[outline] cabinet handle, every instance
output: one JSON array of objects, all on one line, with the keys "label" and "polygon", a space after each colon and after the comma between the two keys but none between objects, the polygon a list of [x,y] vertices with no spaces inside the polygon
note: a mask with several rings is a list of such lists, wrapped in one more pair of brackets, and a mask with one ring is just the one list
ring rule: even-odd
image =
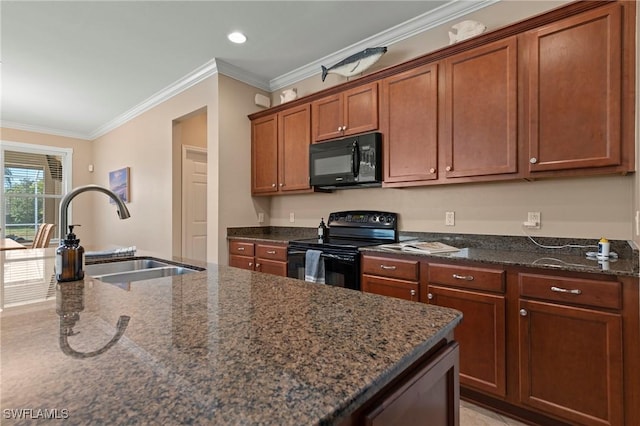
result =
[{"label": "cabinet handle", "polygon": [[428,293],[427,298],[430,300],[432,300],[434,296],[433,295],[432,293]]},{"label": "cabinet handle", "polygon": [[269,250],[265,253],[270,254],[276,254],[276,251],[274,250]]},{"label": "cabinet handle", "polygon": [[391,265],[393,266],[383,265],[381,263],[380,268],[387,270],[396,270],[397,268],[398,267]]},{"label": "cabinet handle", "polygon": [[520,309],[520,311],[519,312],[522,317],[523,315],[523,317],[528,315],[528,313],[526,309]]},{"label": "cabinet handle", "polygon": [[537,158],[533,157],[531,158],[529,159],[531,160],[529,160],[531,164],[536,164],[538,162]]},{"label": "cabinet handle", "polygon": [[445,170],[448,172],[452,170],[452,167],[450,166],[446,166]]},{"label": "cabinet handle", "polygon": [[552,286],[551,289],[551,291],[555,292],[572,294],[577,295],[579,295],[583,292],[579,289],[567,289],[554,286]]},{"label": "cabinet handle", "polygon": [[432,174],[434,174],[436,171],[436,169],[434,168],[430,168],[429,172]]},{"label": "cabinet handle", "polygon": [[454,274],[452,275],[454,279],[469,281],[473,281],[474,279],[474,277],[470,275],[462,275]]},{"label": "cabinet handle", "polygon": [[237,251],[243,251],[246,249],[243,247],[239,247],[238,246]]}]

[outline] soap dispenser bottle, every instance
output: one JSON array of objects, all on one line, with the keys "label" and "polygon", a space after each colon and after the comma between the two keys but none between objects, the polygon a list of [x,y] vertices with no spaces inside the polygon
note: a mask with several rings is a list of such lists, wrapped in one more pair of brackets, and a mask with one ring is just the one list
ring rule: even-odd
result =
[{"label": "soap dispenser bottle", "polygon": [[321,240],[325,240],[328,236],[328,229],[325,224],[324,219],[325,218],[321,218],[321,221],[318,227],[318,239]]},{"label": "soap dispenser bottle", "polygon": [[56,251],[56,261],[55,265],[56,273],[56,278],[58,282],[63,282],[81,280],[85,277],[83,269],[84,261],[84,248],[78,244],[80,241],[73,232],[73,228],[81,225],[70,225],[66,239],[62,241]]}]

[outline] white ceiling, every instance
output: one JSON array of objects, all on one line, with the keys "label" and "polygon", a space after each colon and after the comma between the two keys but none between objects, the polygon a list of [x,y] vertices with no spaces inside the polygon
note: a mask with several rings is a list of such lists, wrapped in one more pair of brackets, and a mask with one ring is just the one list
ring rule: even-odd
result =
[{"label": "white ceiling", "polygon": [[[329,66],[366,47],[385,46],[493,3],[498,0],[398,1],[3,1],[1,5],[1,69],[2,77],[1,110],[2,126],[89,139],[93,139],[166,98],[217,71],[267,90],[272,91],[319,73],[321,64]],[[244,45],[233,45],[225,36],[233,30],[243,31],[249,39]]]}]

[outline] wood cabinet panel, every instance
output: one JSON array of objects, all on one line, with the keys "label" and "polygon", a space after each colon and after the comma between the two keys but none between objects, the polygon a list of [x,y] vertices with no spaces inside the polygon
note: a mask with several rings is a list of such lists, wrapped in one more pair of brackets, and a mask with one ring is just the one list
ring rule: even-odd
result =
[{"label": "wood cabinet panel", "polygon": [[438,132],[438,64],[430,64],[386,78],[382,82],[381,107],[381,129],[384,136],[383,146],[384,156],[384,183],[433,180],[437,178]]},{"label": "wood cabinet panel", "polygon": [[352,424],[363,424],[369,426],[394,426],[398,425],[409,426],[423,426],[427,418],[429,426],[450,426],[459,424],[458,357],[458,347],[456,343],[451,343],[434,356],[433,360],[380,400],[370,411],[363,414],[363,420]]},{"label": "wood cabinet panel", "polygon": [[368,274],[405,280],[416,281],[419,279],[419,262],[414,260],[394,259],[395,258],[371,256],[367,255],[362,257],[362,272]]},{"label": "wood cabinet panel", "polygon": [[310,130],[310,104],[307,104],[278,113],[278,189],[283,192],[309,189],[309,160]]},{"label": "wood cabinet panel", "polygon": [[506,397],[506,300],[504,296],[443,287],[430,284],[428,288],[428,299],[430,304],[456,309],[462,312],[464,319],[454,332],[454,336],[460,345],[460,383],[500,397]]},{"label": "wood cabinet panel", "polygon": [[229,254],[229,265],[235,267],[248,270],[254,270],[254,258],[252,257]]},{"label": "wood cabinet panel", "polygon": [[252,121],[252,183],[251,190],[253,194],[258,194],[273,193],[277,192],[278,170],[278,126],[277,113]]},{"label": "wood cabinet panel", "polygon": [[534,172],[614,166],[621,165],[621,97],[622,29],[620,3],[608,6],[565,19],[525,33],[525,38],[529,52],[528,57],[528,114],[526,122],[529,126],[528,139],[529,171]]},{"label": "wood cabinet panel", "polygon": [[493,269],[456,265],[442,264],[429,264],[428,279],[430,283],[449,285],[469,289],[475,289],[501,293],[505,292],[505,270]]},{"label": "wood cabinet panel", "polygon": [[361,133],[378,129],[378,83],[374,82],[347,90],[343,92],[318,99],[311,104],[312,116],[312,137],[315,142]]},{"label": "wood cabinet panel", "polygon": [[621,283],[617,281],[606,281],[533,274],[519,274],[520,296],[560,302],[603,308],[618,309],[622,308],[622,292]]},{"label": "wood cabinet panel", "polygon": [[414,301],[419,301],[419,283],[410,281],[387,278],[364,274],[361,278],[361,287],[364,292],[372,293]]},{"label": "wood cabinet panel", "polygon": [[558,416],[574,424],[591,425],[624,425],[623,386],[622,326],[622,315],[528,300],[520,300],[519,345],[520,384],[519,399],[521,403],[532,408]]},{"label": "wood cabinet panel", "polygon": [[493,175],[517,172],[517,38],[513,36],[451,57],[444,61],[444,71],[441,76],[445,81],[445,105],[443,113],[443,135],[442,142],[444,158],[443,173],[446,178]]}]

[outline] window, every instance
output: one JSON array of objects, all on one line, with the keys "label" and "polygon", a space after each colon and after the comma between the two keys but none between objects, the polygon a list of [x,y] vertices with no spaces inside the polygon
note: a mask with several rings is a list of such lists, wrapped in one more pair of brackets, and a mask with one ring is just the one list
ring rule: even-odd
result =
[{"label": "window", "polygon": [[0,145],[1,169],[3,177],[3,185],[2,198],[0,206],[1,220],[1,228],[0,237],[10,238],[27,245],[32,242],[40,224],[47,223],[59,224],[59,206],[62,198],[69,189],[72,150],[41,146],[23,144],[2,141]]}]

